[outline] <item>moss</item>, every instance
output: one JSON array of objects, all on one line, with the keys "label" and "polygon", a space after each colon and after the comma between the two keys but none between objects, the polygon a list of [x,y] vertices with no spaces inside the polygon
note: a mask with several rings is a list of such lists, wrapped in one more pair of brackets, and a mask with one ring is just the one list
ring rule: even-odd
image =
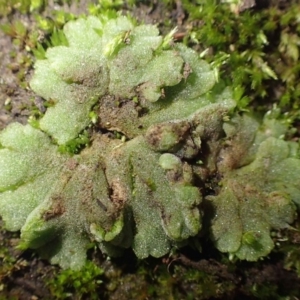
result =
[{"label": "moss", "polygon": [[0,293],[1,295],[1,291],[5,290],[5,283],[4,278],[5,278],[14,270],[17,259],[15,255],[17,254],[9,250],[7,243],[7,241],[0,241],[0,262],[1,260],[0,269],[0,282],[1,280],[0,289]]},{"label": "moss", "polygon": [[10,1],[1,0],[0,2],[0,6],[1,16],[5,16],[10,14],[14,10],[18,10],[23,13],[24,13],[35,10],[41,9],[44,5],[45,4],[44,0],[8,0]]},{"label": "moss", "polygon": [[63,270],[58,273],[55,277],[47,282],[47,285],[50,290],[51,296],[57,299],[68,299],[75,296],[78,300],[84,297],[88,297],[90,299],[99,299],[96,292],[101,284],[103,276],[102,276],[104,271],[93,263],[88,261],[80,271],[68,270]]},{"label": "moss", "polygon": [[189,1],[183,1],[183,6],[188,13],[188,21],[191,25],[188,33],[185,38],[186,43],[195,44],[207,59],[221,66],[221,79],[228,85],[233,86],[234,94],[240,108],[250,109],[254,106],[258,109],[264,110],[272,103],[276,103],[287,112],[287,118],[298,119],[299,93],[298,83],[299,79],[299,59],[297,42],[299,44],[299,25],[297,19],[299,8],[297,1],[293,1],[283,9],[276,4],[260,9],[247,10],[240,12],[232,11],[229,5],[220,3],[220,1],[211,0],[204,3],[195,4]]}]

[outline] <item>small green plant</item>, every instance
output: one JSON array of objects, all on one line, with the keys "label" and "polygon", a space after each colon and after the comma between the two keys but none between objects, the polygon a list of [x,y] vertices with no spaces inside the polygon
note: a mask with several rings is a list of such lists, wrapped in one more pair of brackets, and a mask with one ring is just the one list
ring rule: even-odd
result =
[{"label": "small green plant", "polygon": [[73,270],[69,269],[65,270],[61,270],[56,276],[47,283],[52,296],[56,299],[69,299],[74,293],[78,299],[82,299],[83,297],[87,297],[90,299],[99,299],[99,294],[98,296],[97,291],[102,282],[101,278],[104,272],[104,271],[93,263],[89,261],[84,266],[80,271]]},{"label": "small green plant", "polygon": [[190,25],[189,34],[186,34],[185,43],[196,44],[207,60],[215,63],[219,60],[221,78],[227,85],[232,86],[233,94],[238,106],[243,109],[250,109],[249,103],[253,107],[266,111],[266,106],[272,102],[277,103],[282,110],[287,112],[286,117],[291,122],[299,117],[299,90],[298,86],[299,76],[299,11],[298,1],[291,1],[286,8],[281,8],[275,4],[264,9],[246,10],[239,13],[235,10],[230,9],[228,4],[218,0],[192,2],[183,0],[183,6],[187,12]]},{"label": "small green plant", "polygon": [[9,14],[15,9],[16,9],[23,13],[32,12],[32,11],[41,9],[47,2],[47,0],[10,0],[8,1],[4,0],[0,0],[0,16],[4,16]]},{"label": "small green plant", "polygon": [[[74,15],[60,11],[55,11],[51,13],[51,17],[43,17],[34,11],[32,14],[36,21],[33,26],[35,28],[28,28],[29,25],[19,20],[5,23],[0,25],[0,29],[6,34],[12,38],[13,45],[14,50],[12,50],[10,56],[15,59],[9,66],[12,72],[17,73],[18,83],[23,89],[28,88],[28,83],[25,79],[29,69],[33,66],[34,61],[33,54],[37,59],[41,59],[45,58],[45,52],[48,47],[62,45],[66,45],[67,41],[61,28],[68,21],[74,19]],[[33,108],[32,117],[39,117],[40,113],[36,114]],[[21,7],[17,6],[17,8],[21,9]]]},{"label": "small green plant", "polygon": [[[49,104],[46,113],[38,120],[24,126],[16,123],[10,125],[0,133],[0,213],[8,230],[14,231],[21,230],[20,249],[33,248],[53,263],[76,270],[84,266],[88,247],[93,240],[104,253],[110,256],[120,255],[125,248],[131,247],[139,258],[160,257],[193,241],[198,244],[200,230],[210,237],[217,249],[239,259],[255,261],[269,254],[274,246],[270,231],[288,228],[295,218],[297,208],[300,204],[299,178],[300,174],[299,145],[295,142],[286,142],[284,137],[288,130],[285,124],[275,118],[272,112],[261,118],[245,113],[240,115],[236,110],[236,104],[229,89],[214,88],[217,78],[217,70],[199,57],[196,52],[182,44],[172,42],[173,31],[164,37],[159,35],[158,27],[151,25],[139,25],[129,17],[113,15],[109,12],[99,17],[92,16],[69,21],[63,28],[64,43],[47,48],[44,59],[36,61],[34,75],[30,83],[31,88]],[[202,224],[203,214],[208,221]]]}]

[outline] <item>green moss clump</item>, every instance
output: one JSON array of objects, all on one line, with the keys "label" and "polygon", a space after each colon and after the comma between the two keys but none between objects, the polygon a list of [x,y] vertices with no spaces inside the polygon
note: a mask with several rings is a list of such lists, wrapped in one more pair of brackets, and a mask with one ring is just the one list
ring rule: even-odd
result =
[{"label": "green moss clump", "polygon": [[48,287],[52,296],[56,299],[67,299],[74,295],[79,298],[85,297],[89,297],[89,299],[99,299],[96,291],[102,282],[102,276],[104,271],[91,262],[87,262],[83,268],[79,271],[69,269],[67,270],[62,270],[52,279],[47,282]]},{"label": "green moss clump", "polygon": [[241,11],[237,9],[232,9],[232,5],[225,4],[218,0],[211,0],[203,2],[193,3],[189,1],[183,1],[183,6],[188,14],[188,21],[191,25],[188,33],[185,37],[185,43],[196,45],[208,61],[220,66],[220,76],[226,85],[233,86],[233,95],[239,107],[245,109],[251,109],[254,105],[257,110],[267,111],[270,103],[277,103],[286,114],[284,118],[291,123],[299,118],[299,50],[298,46],[299,42],[299,5],[297,1],[291,1],[287,4],[271,1],[265,2],[273,2],[267,7],[261,7],[264,3],[258,3],[254,8]]}]

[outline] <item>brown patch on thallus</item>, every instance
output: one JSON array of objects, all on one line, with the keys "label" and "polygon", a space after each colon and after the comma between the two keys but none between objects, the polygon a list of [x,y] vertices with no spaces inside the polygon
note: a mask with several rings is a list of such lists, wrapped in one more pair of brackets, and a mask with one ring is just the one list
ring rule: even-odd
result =
[{"label": "brown patch on thallus", "polygon": [[61,196],[56,196],[54,197],[53,198],[53,203],[51,208],[45,212],[44,211],[43,218],[46,222],[47,221],[54,218],[58,217],[64,214],[65,212],[65,208],[62,203],[63,200]]}]

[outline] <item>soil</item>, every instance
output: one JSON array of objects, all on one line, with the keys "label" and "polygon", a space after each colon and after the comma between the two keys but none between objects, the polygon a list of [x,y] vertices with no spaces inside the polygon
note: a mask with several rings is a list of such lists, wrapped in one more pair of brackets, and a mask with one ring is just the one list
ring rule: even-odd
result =
[{"label": "soil", "polygon": [[[285,270],[281,254],[275,254],[261,264],[239,263],[234,266],[218,262],[219,255],[207,250],[199,256],[188,250],[172,258],[150,259],[145,262],[146,268],[153,278],[135,274],[138,269],[139,263],[130,250],[125,258],[108,261],[96,250],[92,250],[89,254],[91,259],[105,269],[106,273],[104,282],[97,291],[100,299],[167,299],[158,297],[150,297],[147,293],[150,284],[154,282],[156,268],[163,268],[168,275],[170,282],[176,283],[181,290],[181,295],[187,295],[190,287],[183,280],[183,275],[179,275],[174,271],[176,267],[183,272],[193,269],[215,277],[218,282],[228,282],[234,287],[220,295],[219,299],[257,299],[251,291],[255,287],[261,287],[265,285],[277,286],[278,290],[298,290],[300,285],[300,280],[293,271]],[[11,233],[1,229],[0,234],[0,259],[3,263],[0,267],[0,299],[18,299],[22,300],[57,299],[51,291],[47,283],[59,273],[60,269],[39,258],[35,252],[29,250],[24,252],[16,249],[19,239],[19,233]],[[33,109],[44,110],[41,99],[31,91],[28,84],[24,86],[18,77],[18,72],[21,66],[19,60],[24,54],[28,55],[25,49],[14,44],[11,36],[0,31],[0,131],[12,122],[20,122],[25,124]],[[133,11],[135,17],[147,23],[158,24],[163,33],[168,32],[170,28],[164,28],[164,20],[171,20],[172,27],[178,26],[177,39],[182,39],[189,24],[186,23],[186,14],[181,7],[181,1],[177,0],[172,9],[167,10],[161,1],[141,1]],[[0,24],[11,23],[16,20],[22,20],[29,28],[33,27],[34,20],[30,14],[24,15],[16,11],[7,17],[0,18]],[[65,6],[62,8],[77,14],[85,10],[86,4],[93,1],[81,1],[79,5]],[[123,283],[112,288],[108,281],[120,275],[119,281]],[[32,66],[26,70],[25,78],[22,82],[29,82],[32,72]],[[66,299],[89,299],[91,298],[70,294]],[[44,15],[53,9],[57,8],[57,4],[50,3]],[[3,222],[0,222],[0,228],[3,228]],[[137,298],[131,298],[134,293]],[[215,299],[208,296],[205,299]],[[183,297],[177,299],[188,299]],[[196,297],[192,299],[203,299]]]},{"label": "soil", "polygon": [[[2,129],[8,124],[14,120],[16,120],[22,123],[25,123],[29,114],[28,110],[27,112],[22,109],[23,104],[28,104],[29,99],[31,92],[25,90],[19,86],[19,81],[11,68],[15,65],[15,73],[18,67],[17,59],[12,58],[10,54],[14,46],[13,46],[11,37],[7,35],[0,31],[0,70],[1,74],[0,89],[0,129]],[[8,22],[8,19],[2,19],[1,24]]]}]

